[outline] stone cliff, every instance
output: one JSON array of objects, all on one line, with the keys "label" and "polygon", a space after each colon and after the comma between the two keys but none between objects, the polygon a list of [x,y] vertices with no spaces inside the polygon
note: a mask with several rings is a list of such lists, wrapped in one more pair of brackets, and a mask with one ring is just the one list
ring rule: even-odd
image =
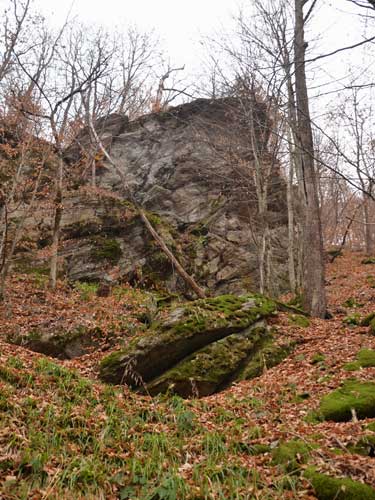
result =
[{"label": "stone cliff", "polygon": [[[238,101],[229,98],[218,100],[200,99],[163,112],[150,114],[131,122],[124,116],[115,114],[97,123],[100,135],[127,181],[137,202],[147,210],[151,221],[163,236],[178,258],[201,286],[206,287],[213,293],[242,293],[257,289],[257,248],[261,222],[257,216],[257,205],[253,177],[253,158],[248,131]],[[184,291],[184,285],[164,255],[151,239],[130,202],[123,197],[120,179],[113,167],[97,153],[96,158],[96,190],[81,188],[67,192],[64,200],[62,260],[64,269],[70,280],[100,281],[119,279],[141,286],[166,288],[171,291]],[[270,260],[274,276],[273,282],[276,293],[286,285],[286,200],[284,180],[275,166],[270,184],[270,198],[267,217],[270,225],[274,248]],[[257,134],[263,153],[262,161],[271,162],[266,146],[268,139],[268,118],[263,105],[258,104],[256,112]],[[84,130],[66,153],[66,161],[72,167],[84,159],[82,150],[89,142],[88,132]],[[40,247],[47,243],[52,220],[44,214],[38,221]],[[87,166],[87,185],[92,167]]]}]

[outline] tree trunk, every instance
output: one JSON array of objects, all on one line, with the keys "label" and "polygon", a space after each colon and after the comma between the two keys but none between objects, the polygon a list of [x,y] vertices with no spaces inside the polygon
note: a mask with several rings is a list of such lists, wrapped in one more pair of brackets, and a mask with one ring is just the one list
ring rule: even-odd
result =
[{"label": "tree trunk", "polygon": [[55,198],[54,202],[55,204],[55,208],[54,223],[52,239],[52,252],[50,264],[50,288],[55,291],[57,282],[58,260],[58,254],[60,234],[61,223],[63,211],[62,198],[63,170],[63,159],[59,154],[59,160],[58,175]]},{"label": "tree trunk", "polygon": [[364,227],[365,235],[365,249],[366,255],[371,256],[373,255],[374,247],[373,235],[372,220],[370,214],[370,205],[372,204],[372,200],[364,193],[364,205],[363,203],[365,229]]},{"label": "tree trunk", "polygon": [[322,318],[326,315],[325,270],[322,231],[314,159],[314,147],[310,117],[305,68],[305,56],[304,23],[303,6],[306,0],[295,0],[295,22],[294,45],[297,114],[298,152],[300,156],[303,174],[303,185],[305,196],[305,208],[303,232],[303,306],[311,315]]},{"label": "tree trunk", "polygon": [[[295,257],[295,247],[294,243],[295,239],[294,216],[293,198],[293,194],[292,192],[293,188],[294,168],[294,153],[292,150],[292,143],[289,137],[290,161],[287,184],[287,193],[288,227],[288,270],[290,287],[292,292],[296,293],[297,289],[296,282]],[[289,129],[289,136],[291,135]]]}]

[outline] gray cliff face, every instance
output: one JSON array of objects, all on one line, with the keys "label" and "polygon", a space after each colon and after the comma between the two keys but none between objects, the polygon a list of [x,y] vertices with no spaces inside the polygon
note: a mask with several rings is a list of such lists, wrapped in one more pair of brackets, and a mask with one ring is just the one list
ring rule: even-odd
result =
[{"label": "gray cliff face", "polygon": [[[257,249],[260,226],[257,216],[257,207],[253,177],[253,158],[248,131],[241,123],[242,114],[236,101],[229,99],[215,101],[202,99],[163,112],[151,114],[132,122],[120,115],[114,115],[98,123],[99,132],[137,201],[150,213],[151,219],[185,267],[200,284],[216,294],[230,292],[235,293],[257,290]],[[97,186],[103,193],[110,192],[115,195],[109,198],[80,191],[67,193],[63,223],[64,246],[61,254],[64,259],[66,272],[72,280],[102,280],[116,274],[116,278],[147,286],[165,287],[172,291],[184,289],[184,285],[162,253],[150,238],[130,203],[126,203],[126,196],[120,179],[111,165],[102,158],[96,164]],[[276,168],[270,183],[270,200],[268,218],[271,224],[274,249],[271,258],[275,276],[274,283],[276,289],[282,287],[285,279],[286,199],[284,182]],[[260,104],[255,121],[263,125],[258,127],[259,141],[267,142],[267,119]],[[73,164],[80,156],[79,147],[73,146],[66,151],[66,159]],[[81,145],[89,142],[83,131],[78,141]],[[271,161],[264,145],[263,161]]]}]

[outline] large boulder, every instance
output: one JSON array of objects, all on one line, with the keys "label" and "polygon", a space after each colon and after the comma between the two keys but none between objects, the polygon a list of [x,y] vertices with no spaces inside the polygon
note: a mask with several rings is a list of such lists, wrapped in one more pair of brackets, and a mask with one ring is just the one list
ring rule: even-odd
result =
[{"label": "large boulder", "polygon": [[[183,397],[208,395],[220,390],[232,382],[244,378],[248,364],[258,357],[261,365],[260,352],[264,346],[269,350],[272,336],[264,320],[276,312],[276,303],[261,296],[248,295],[242,296],[225,295],[207,299],[202,299],[171,308],[166,316],[154,324],[145,334],[131,342],[127,348],[113,353],[102,360],[100,367],[100,376],[103,381],[120,384],[125,383],[138,390],[145,390],[152,395],[171,391]],[[252,376],[260,374],[253,370]],[[274,364],[269,356],[270,365]]]},{"label": "large boulder", "polygon": [[[214,294],[232,293],[240,294],[258,290],[258,258],[259,238],[265,221],[259,218],[253,175],[254,156],[249,143],[247,126],[242,104],[234,99],[200,99],[170,109],[166,112],[150,114],[130,122],[125,116],[118,114],[101,119],[97,125],[101,136],[133,194],[134,199],[146,210],[150,220],[187,270],[202,287],[206,287]],[[91,166],[84,167],[87,177],[77,176],[77,185],[65,192],[62,235],[64,242],[60,250],[65,272],[71,280],[102,281],[113,275],[116,267],[116,278],[137,285],[167,289],[171,291],[186,292],[185,286],[166,257],[155,244],[129,201],[125,200],[122,182],[116,171],[99,153],[95,170],[97,187],[93,192],[84,185],[77,189],[79,182],[90,183]],[[287,216],[285,183],[277,165],[273,166],[269,183],[269,200],[267,215],[273,252],[268,255],[273,272],[272,283],[275,295],[288,286],[285,263],[287,258]],[[51,242],[53,209],[49,213],[44,206],[42,211],[35,210],[26,223],[28,240],[34,239],[41,248]],[[264,104],[257,102],[255,111],[263,152],[262,159],[267,165],[272,159],[267,147],[269,119]],[[89,143],[89,135],[83,130],[76,141],[66,152],[66,161],[70,163],[69,172],[74,172],[78,161],[84,162],[85,155],[78,147]]]}]

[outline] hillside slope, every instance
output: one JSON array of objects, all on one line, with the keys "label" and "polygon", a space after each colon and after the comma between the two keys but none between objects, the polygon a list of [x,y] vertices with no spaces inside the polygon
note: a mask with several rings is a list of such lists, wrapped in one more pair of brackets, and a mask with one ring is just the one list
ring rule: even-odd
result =
[{"label": "hillside slope", "polygon": [[[129,335],[141,327],[147,301],[143,293],[125,288],[109,297],[90,296],[89,290],[69,290],[62,282],[55,296],[45,290],[43,278],[32,275],[18,275],[12,279],[8,304],[0,306],[0,451],[0,490],[2,499],[139,499],[143,500],[204,499],[372,499],[375,493],[375,401],[366,418],[360,407],[343,417],[346,421],[324,420],[322,398],[343,385],[343,380],[352,379],[368,384],[367,402],[374,398],[375,360],[370,356],[375,348],[375,339],[370,326],[357,326],[375,307],[375,264],[362,264],[362,255],[344,255],[329,266],[327,288],[332,319],[307,321],[303,325],[293,315],[279,314],[275,328],[298,341],[296,350],[276,368],[267,369],[256,379],[239,383],[219,394],[196,400],[183,400],[177,396],[152,398],[131,393],[126,387],[107,386],[97,381],[97,363],[110,347],[109,330],[116,336],[121,330],[116,322],[121,314],[122,321],[132,325]],[[73,327],[84,321],[93,328],[101,327],[95,350],[72,360],[51,359],[6,342],[7,334],[39,328]],[[356,481],[336,482],[329,479],[342,477]]]}]

